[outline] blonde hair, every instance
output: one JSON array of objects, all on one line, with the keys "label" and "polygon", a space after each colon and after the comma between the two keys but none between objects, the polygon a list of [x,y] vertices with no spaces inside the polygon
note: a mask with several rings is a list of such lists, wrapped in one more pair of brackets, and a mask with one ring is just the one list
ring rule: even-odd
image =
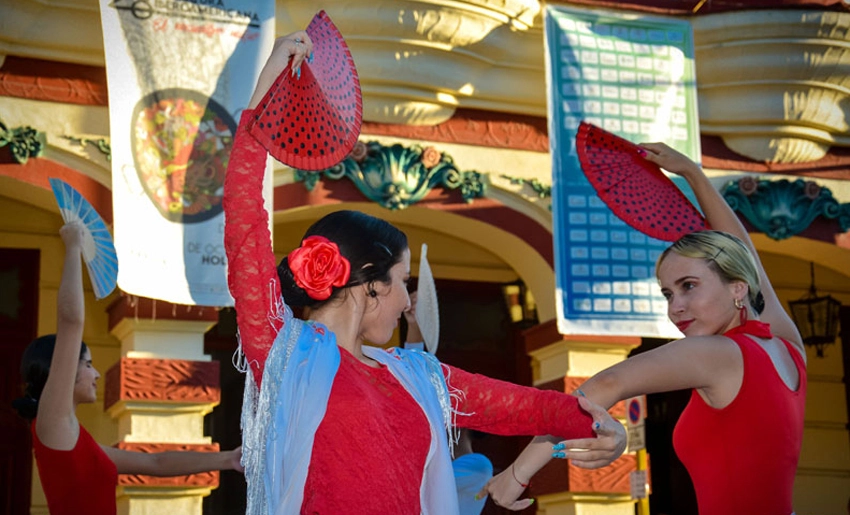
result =
[{"label": "blonde hair", "polygon": [[764,307],[764,301],[761,291],[758,270],[755,259],[747,246],[736,236],[720,231],[706,230],[690,233],[680,238],[664,251],[657,261],[656,272],[665,258],[672,252],[685,257],[706,260],[709,267],[716,272],[722,281],[727,284],[736,281],[741,281],[747,284],[749,288],[748,297],[749,303],[758,314]]}]

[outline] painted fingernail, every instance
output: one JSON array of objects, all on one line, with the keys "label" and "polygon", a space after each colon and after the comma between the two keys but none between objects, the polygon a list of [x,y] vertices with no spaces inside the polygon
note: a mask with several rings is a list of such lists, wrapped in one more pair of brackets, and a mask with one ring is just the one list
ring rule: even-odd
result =
[{"label": "painted fingernail", "polygon": [[556,451],[565,449],[565,445],[563,443],[559,443],[553,446],[553,450],[557,450]]},{"label": "painted fingernail", "polygon": [[637,151],[638,155],[639,155],[642,157],[646,157],[647,154],[645,150],[640,148]]},{"label": "painted fingernail", "polygon": [[481,498],[480,494],[476,494],[474,497],[474,500],[479,501],[477,500],[481,500]]},{"label": "painted fingernail", "polygon": [[533,505],[535,503],[535,499],[531,499],[530,504],[531,505]]},{"label": "painted fingernail", "polygon": [[561,452],[556,452],[552,454],[553,459],[554,458],[565,458],[565,453]]},{"label": "painted fingernail", "polygon": [[597,421],[595,421],[593,426],[595,431],[599,431],[601,427],[601,424]]},{"label": "painted fingernail", "polygon": [[297,74],[297,79],[300,79],[301,77],[301,71],[300,66],[297,70],[296,76]]}]

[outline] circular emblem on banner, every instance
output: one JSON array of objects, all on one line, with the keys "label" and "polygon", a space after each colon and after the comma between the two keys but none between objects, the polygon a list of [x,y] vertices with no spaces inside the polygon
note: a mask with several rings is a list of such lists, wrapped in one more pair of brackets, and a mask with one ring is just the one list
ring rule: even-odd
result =
[{"label": "circular emblem on banner", "polygon": [[178,88],[171,88],[154,92],[146,96],[136,104],[131,122],[131,145],[136,170],[143,188],[161,215],[169,221],[181,223],[198,223],[214,217],[222,212],[223,185],[231,146],[236,129],[236,122],[220,104],[196,91]]}]

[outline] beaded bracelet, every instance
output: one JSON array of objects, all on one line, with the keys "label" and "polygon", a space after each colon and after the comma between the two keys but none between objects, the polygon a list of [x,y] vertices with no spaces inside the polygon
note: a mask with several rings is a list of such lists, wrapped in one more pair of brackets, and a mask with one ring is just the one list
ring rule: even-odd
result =
[{"label": "beaded bracelet", "polygon": [[512,475],[515,480],[518,484],[524,488],[527,488],[529,485],[529,483],[525,483],[525,484],[518,480],[518,479],[515,474],[514,470],[514,466],[515,465],[511,464],[511,469]]}]

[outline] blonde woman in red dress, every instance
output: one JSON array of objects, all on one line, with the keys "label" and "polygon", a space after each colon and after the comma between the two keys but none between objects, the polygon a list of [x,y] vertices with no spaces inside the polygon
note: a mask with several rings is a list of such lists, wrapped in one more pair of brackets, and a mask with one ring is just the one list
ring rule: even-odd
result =
[{"label": "blonde woman in red dress", "polygon": [[[607,408],[621,400],[642,394],[691,389],[691,399],[674,429],[673,446],[692,477],[701,515],[788,515],[792,513],[792,489],[801,447],[806,391],[806,355],[800,334],[775,293],[745,228],[696,163],[662,143],[641,145],[644,158],[684,177],[690,184],[712,230],[692,233],[680,238],[659,257],[656,272],[661,291],[668,301],[668,317],[686,337],[628,359],[593,376],[576,391]],[[551,458],[566,457],[561,444],[553,448],[541,439],[531,444],[513,465],[524,481]],[[493,479],[487,489],[498,504],[511,506],[523,491],[505,474]]]}]

